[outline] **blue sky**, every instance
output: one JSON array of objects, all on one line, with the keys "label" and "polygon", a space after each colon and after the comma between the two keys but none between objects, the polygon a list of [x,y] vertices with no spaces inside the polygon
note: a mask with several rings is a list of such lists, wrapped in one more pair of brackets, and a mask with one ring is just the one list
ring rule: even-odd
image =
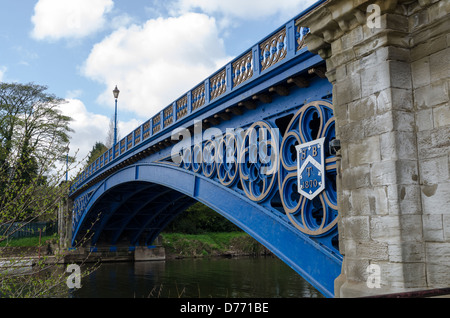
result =
[{"label": "blue sky", "polygon": [[97,141],[105,142],[110,120],[114,113],[113,89],[116,84],[121,91],[119,99],[119,130],[123,136],[237,56],[315,2],[314,0],[118,0],[0,0],[0,81],[9,82],[32,83],[49,86],[47,91],[67,100],[61,110],[74,119],[72,127],[75,131],[72,137],[71,152],[78,150],[78,159],[82,159]]}]

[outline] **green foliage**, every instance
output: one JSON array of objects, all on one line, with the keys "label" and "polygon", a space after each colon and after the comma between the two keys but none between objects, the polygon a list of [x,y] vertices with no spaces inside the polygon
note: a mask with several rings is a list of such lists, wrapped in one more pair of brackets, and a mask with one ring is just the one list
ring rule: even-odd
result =
[{"label": "green foliage", "polygon": [[[31,221],[54,212],[55,204],[64,192],[64,188],[57,185],[62,181],[54,172],[57,162],[65,156],[68,147],[71,118],[63,115],[60,110],[60,105],[66,101],[46,92],[47,87],[33,84],[0,83],[0,224],[5,224],[22,221]],[[8,233],[0,233],[4,238]]]},{"label": "green foliage", "polygon": [[37,237],[28,237],[13,239],[7,242],[5,241],[0,243],[0,247],[7,247],[5,246],[12,247],[36,247],[44,245],[45,242],[49,240],[56,239],[56,235],[48,235],[46,236],[42,236],[40,239],[37,235]]},{"label": "green foliage", "polygon": [[211,256],[228,254],[233,255],[260,255],[270,253],[263,246],[247,234],[244,232],[228,232],[224,233],[206,233],[194,235],[193,234],[165,233],[161,234],[162,243],[166,250],[166,253],[174,255],[178,257],[192,257]]},{"label": "green foliage", "polygon": [[215,232],[230,232],[241,231],[238,227],[216,212],[208,207],[200,203],[196,203],[184,212],[182,213],[166,227],[165,232],[168,233],[174,233],[197,234]]},{"label": "green foliage", "polygon": [[98,158],[105,153],[108,149],[104,144],[100,142],[96,142],[89,154],[87,159],[87,163],[86,165],[87,167],[91,164]]},{"label": "green foliage", "polygon": [[[5,83],[0,83],[0,242],[6,242],[10,244],[36,244],[36,242],[19,242],[11,239],[16,232],[20,231],[33,221],[50,221],[56,218],[58,209],[64,204],[68,191],[68,183],[64,182],[66,169],[65,163],[68,149],[71,118],[63,115],[59,107],[66,101],[46,92],[48,87],[33,84]],[[0,297],[45,297],[50,289],[60,286],[65,275],[64,271],[56,271],[57,265],[48,265],[45,261],[47,257],[43,255],[39,262],[33,266],[31,272],[17,271],[17,266],[29,261],[25,255],[19,255],[15,258],[10,260],[10,268],[0,268]],[[74,160],[70,159],[71,165]]]}]

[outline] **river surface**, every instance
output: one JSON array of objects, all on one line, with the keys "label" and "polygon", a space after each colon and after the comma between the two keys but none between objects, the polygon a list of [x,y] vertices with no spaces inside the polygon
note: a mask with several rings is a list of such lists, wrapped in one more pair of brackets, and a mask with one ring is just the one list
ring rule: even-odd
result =
[{"label": "river surface", "polygon": [[237,298],[318,298],[323,297],[320,293],[293,270],[277,258],[269,257],[245,258],[210,258],[188,259],[129,263],[105,263],[87,277],[82,277],[81,288],[72,292],[68,297],[81,298]]}]

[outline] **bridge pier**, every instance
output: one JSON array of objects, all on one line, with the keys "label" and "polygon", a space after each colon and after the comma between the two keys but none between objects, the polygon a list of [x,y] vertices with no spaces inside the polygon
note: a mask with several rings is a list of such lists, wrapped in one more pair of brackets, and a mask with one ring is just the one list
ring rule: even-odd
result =
[{"label": "bridge pier", "polygon": [[450,180],[449,176],[450,128],[449,92],[450,88],[450,1],[446,0],[388,0],[378,1],[328,0],[297,23],[311,30],[305,40],[310,51],[320,54],[327,62],[327,77],[333,85],[333,101],[336,119],[336,133],[341,145],[337,184],[339,215],[340,251],[344,257],[342,273],[335,282],[335,297],[354,297],[446,287],[450,286]]}]

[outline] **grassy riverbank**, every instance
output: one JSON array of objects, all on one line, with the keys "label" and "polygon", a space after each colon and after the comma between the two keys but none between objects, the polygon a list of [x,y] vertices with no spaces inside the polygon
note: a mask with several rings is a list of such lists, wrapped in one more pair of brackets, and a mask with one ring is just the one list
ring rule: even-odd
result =
[{"label": "grassy riverbank", "polygon": [[37,237],[28,237],[13,239],[6,241],[4,241],[0,243],[0,247],[35,247],[46,245],[46,242],[50,240],[56,239],[56,235],[53,235],[49,236],[42,236],[41,238]]},{"label": "grassy riverbank", "polygon": [[[162,233],[160,242],[165,249],[167,258],[207,257],[208,256],[228,256],[251,255],[266,255],[271,253],[250,236],[244,232],[212,232],[210,233],[195,234],[175,233]],[[35,248],[47,246],[46,242],[50,240],[55,240],[56,236],[43,236],[39,241],[39,237],[34,237],[15,239],[0,244],[0,247],[21,248]]]},{"label": "grassy riverbank", "polygon": [[166,256],[171,258],[190,257],[220,256],[257,255],[268,255],[269,251],[247,234],[243,232],[220,232],[218,233],[207,233],[192,235],[188,234],[166,233],[161,234],[162,244],[166,251]]}]

